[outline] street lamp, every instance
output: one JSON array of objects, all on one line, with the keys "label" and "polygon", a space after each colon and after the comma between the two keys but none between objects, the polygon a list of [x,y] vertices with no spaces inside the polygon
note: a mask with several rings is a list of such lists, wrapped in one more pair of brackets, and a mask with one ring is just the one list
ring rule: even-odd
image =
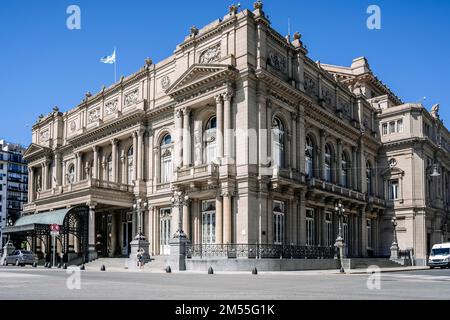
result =
[{"label": "street lamp", "polygon": [[430,175],[430,177],[439,177],[440,175],[438,168],[438,165],[436,164],[434,164],[432,168],[433,170],[433,171]]},{"label": "street lamp", "polygon": [[143,202],[142,199],[137,199],[135,204],[133,204],[133,208],[134,212],[137,212],[138,216],[138,230],[135,240],[146,240],[145,236],[142,231],[142,227],[143,223],[142,218],[142,212],[146,210],[147,210],[148,204],[147,202]]},{"label": "street lamp", "polygon": [[171,200],[172,205],[174,208],[178,208],[179,212],[178,229],[174,235],[174,238],[185,239],[187,237],[182,228],[183,214],[183,207],[188,205],[190,198],[181,191],[175,191]]},{"label": "street lamp", "polygon": [[397,218],[394,216],[391,220],[391,221],[393,228],[394,235],[393,242],[390,249],[391,251],[391,255],[390,259],[393,260],[394,260],[398,259],[399,247],[398,248],[397,233],[396,231],[398,223],[397,222]]},{"label": "street lamp", "polygon": [[342,222],[343,218],[345,215],[345,210],[343,207],[341,200],[340,199],[338,203],[336,203],[335,210],[338,217],[338,234],[335,245],[339,250],[340,262],[340,272],[343,273],[345,272],[343,265],[344,252],[345,242],[344,244],[344,239],[342,233]]}]

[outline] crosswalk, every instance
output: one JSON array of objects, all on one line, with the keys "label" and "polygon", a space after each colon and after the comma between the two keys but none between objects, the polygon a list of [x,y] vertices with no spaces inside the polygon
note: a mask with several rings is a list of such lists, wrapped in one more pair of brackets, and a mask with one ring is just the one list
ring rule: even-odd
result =
[{"label": "crosswalk", "polygon": [[450,281],[450,276],[429,275],[421,274],[383,274],[382,277],[387,277],[399,280],[414,281]]}]

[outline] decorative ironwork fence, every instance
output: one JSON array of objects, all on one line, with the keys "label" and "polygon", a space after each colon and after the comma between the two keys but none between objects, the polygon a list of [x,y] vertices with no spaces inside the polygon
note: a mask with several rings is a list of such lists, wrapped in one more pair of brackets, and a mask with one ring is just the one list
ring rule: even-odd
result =
[{"label": "decorative ironwork fence", "polygon": [[274,245],[262,244],[192,244],[187,247],[187,258],[244,258],[267,259],[326,259],[335,257],[335,247],[315,246]]}]

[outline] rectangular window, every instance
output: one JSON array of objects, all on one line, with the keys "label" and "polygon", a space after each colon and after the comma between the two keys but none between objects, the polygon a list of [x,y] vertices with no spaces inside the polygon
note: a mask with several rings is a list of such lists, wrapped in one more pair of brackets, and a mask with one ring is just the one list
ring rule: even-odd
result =
[{"label": "rectangular window", "polygon": [[382,126],[382,135],[387,135],[388,133],[388,125],[387,123],[383,123]]},{"label": "rectangular window", "polygon": [[202,244],[216,244],[215,234],[216,218],[215,219],[216,209],[216,204],[215,200],[209,200],[205,201],[202,201]]},{"label": "rectangular window", "polygon": [[389,181],[389,199],[392,200],[397,200],[399,197],[399,181],[398,179],[394,179],[394,180]]},{"label": "rectangular window", "polygon": [[311,246],[314,245],[315,245],[315,217],[314,210],[310,209],[307,209],[306,212],[306,216],[307,236],[307,245]]},{"label": "rectangular window", "polygon": [[281,201],[274,201],[273,204],[274,226],[274,244],[281,245],[284,243],[284,233],[285,227],[284,228],[285,207],[285,203]]},{"label": "rectangular window", "polygon": [[389,123],[389,133],[392,134],[396,132],[396,123],[397,122],[393,121]]},{"label": "rectangular window", "polygon": [[403,132],[403,120],[401,119],[397,121],[397,132],[399,133]]}]

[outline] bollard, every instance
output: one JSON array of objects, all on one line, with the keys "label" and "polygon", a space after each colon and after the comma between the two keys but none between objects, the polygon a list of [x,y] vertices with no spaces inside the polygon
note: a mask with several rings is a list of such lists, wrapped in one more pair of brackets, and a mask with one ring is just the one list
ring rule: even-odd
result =
[{"label": "bollard", "polygon": [[44,268],[48,268],[48,263],[47,261],[44,265]]},{"label": "bollard", "polygon": [[208,274],[214,274],[213,268],[210,266],[208,270]]},{"label": "bollard", "polygon": [[63,269],[67,269],[67,264],[65,262],[63,265]]},{"label": "bollard", "polygon": [[37,262],[34,262],[32,266],[35,268],[37,267]]},{"label": "bollard", "polygon": [[58,263],[57,266],[57,268],[61,268],[61,263]]},{"label": "bollard", "polygon": [[258,273],[257,268],[256,267],[252,269],[252,273],[253,275],[257,275]]},{"label": "bollard", "polygon": [[105,265],[102,265],[101,267],[101,271],[106,271]]},{"label": "bollard", "polygon": [[85,266],[83,263],[80,267],[80,270],[85,270]]},{"label": "bollard", "polygon": [[171,267],[169,266],[167,266],[165,270],[167,274],[168,273],[171,273]]}]

